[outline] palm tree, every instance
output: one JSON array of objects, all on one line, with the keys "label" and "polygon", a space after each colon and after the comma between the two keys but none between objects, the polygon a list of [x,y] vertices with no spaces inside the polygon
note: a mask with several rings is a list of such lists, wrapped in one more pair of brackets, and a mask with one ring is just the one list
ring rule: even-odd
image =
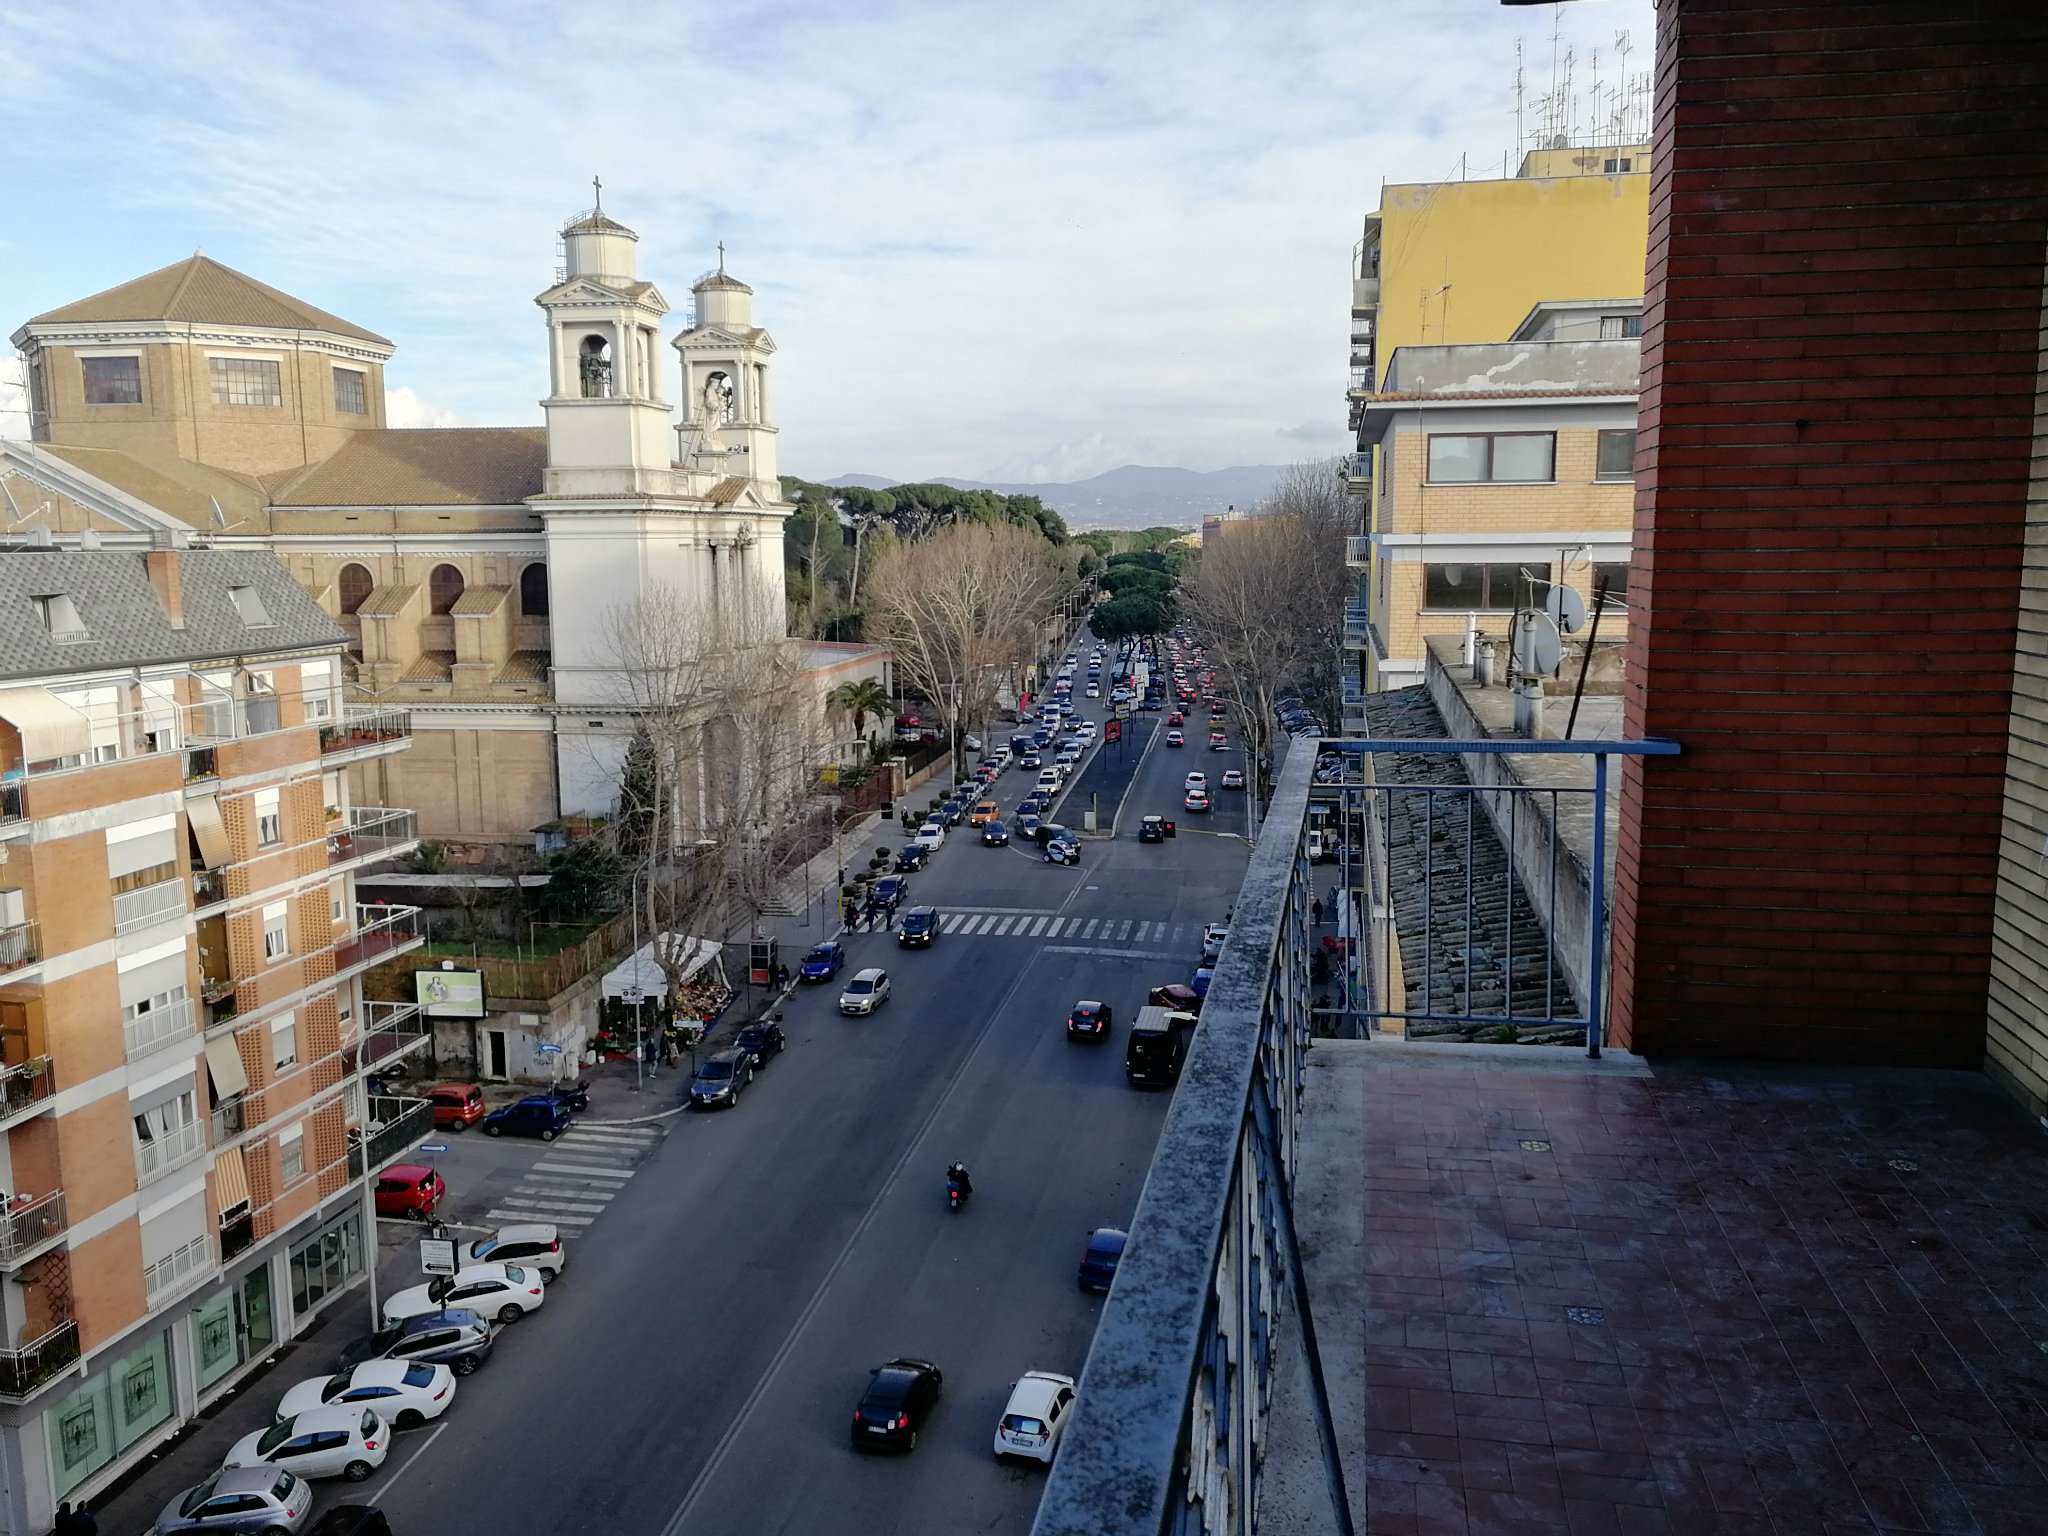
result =
[{"label": "palm tree", "polygon": [[855,735],[864,738],[866,721],[871,716],[882,716],[890,710],[891,702],[889,694],[878,679],[867,678],[840,685],[827,695],[828,703],[853,717]]}]

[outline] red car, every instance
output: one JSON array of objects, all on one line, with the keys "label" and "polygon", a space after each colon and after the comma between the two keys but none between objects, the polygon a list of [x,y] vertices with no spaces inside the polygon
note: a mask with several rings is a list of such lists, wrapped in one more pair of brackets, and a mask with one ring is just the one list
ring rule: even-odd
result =
[{"label": "red car", "polygon": [[479,1086],[469,1083],[444,1083],[432,1087],[426,1095],[432,1106],[433,1125],[438,1130],[451,1130],[459,1133],[482,1118],[488,1110]]},{"label": "red car", "polygon": [[1175,709],[1168,714],[1166,722],[1167,726],[1181,726],[1185,724],[1185,713],[1179,709]]},{"label": "red car", "polygon": [[445,1183],[434,1169],[425,1165],[399,1163],[384,1169],[378,1176],[375,1192],[375,1207],[377,1215],[423,1221],[432,1216],[445,1192]]}]

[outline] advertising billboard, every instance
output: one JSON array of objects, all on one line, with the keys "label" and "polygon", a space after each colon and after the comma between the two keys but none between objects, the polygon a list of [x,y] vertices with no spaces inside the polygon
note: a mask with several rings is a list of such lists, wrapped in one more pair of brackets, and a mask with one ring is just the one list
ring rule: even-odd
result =
[{"label": "advertising billboard", "polygon": [[486,1011],[483,973],[476,970],[415,970],[415,1001],[426,1016],[443,1018],[482,1018]]}]

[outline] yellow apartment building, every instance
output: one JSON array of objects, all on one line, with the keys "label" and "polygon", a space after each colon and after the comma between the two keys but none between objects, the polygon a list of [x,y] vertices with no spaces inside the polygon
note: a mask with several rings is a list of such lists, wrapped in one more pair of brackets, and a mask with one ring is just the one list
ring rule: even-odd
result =
[{"label": "yellow apartment building", "polygon": [[0,1272],[0,1391],[0,1529],[45,1531],[58,1500],[90,1497],[305,1327],[361,1277],[375,1253],[373,1175],[431,1129],[425,1101],[365,1097],[365,1072],[425,1043],[414,1008],[364,1002],[358,978],[376,961],[417,946],[413,909],[358,904],[356,872],[416,846],[412,814],[355,803],[347,769],[405,750],[411,729],[403,710],[355,711],[342,701],[343,632],[268,553],[197,548],[185,535],[166,534],[145,550],[16,548],[0,553]]}]

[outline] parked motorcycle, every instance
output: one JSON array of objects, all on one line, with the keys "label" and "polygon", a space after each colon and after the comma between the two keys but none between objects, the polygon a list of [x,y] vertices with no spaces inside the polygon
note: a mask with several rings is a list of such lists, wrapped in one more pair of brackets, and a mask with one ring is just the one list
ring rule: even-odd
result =
[{"label": "parked motorcycle", "polygon": [[586,1112],[589,1108],[589,1088],[580,1081],[556,1084],[550,1095],[565,1108],[575,1112]]}]

